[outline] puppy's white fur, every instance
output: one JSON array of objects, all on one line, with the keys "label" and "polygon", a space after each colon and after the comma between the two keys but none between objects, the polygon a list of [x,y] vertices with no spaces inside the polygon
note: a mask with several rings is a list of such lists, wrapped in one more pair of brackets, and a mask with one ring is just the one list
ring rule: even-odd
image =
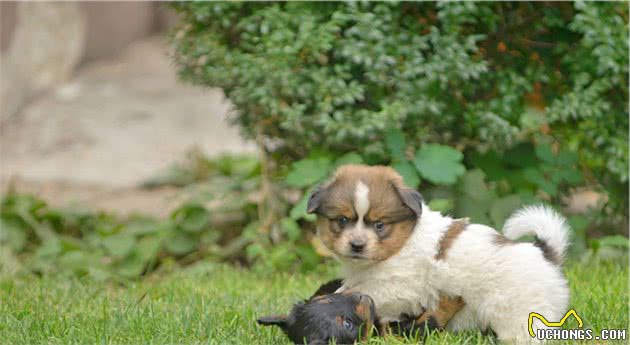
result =
[{"label": "puppy's white fur", "polygon": [[[448,329],[455,330],[491,328],[501,340],[532,341],[528,333],[528,316],[530,312],[540,313],[549,320],[558,321],[567,310],[569,299],[569,290],[561,268],[544,257],[541,249],[530,243],[517,243],[498,245],[496,241],[497,232],[492,228],[478,224],[470,224],[455,240],[443,260],[435,260],[440,241],[453,222],[452,218],[431,210],[423,204],[423,211],[411,236],[399,252],[386,260],[370,264],[360,261],[340,258],[344,272],[344,289],[352,289],[368,294],[374,299],[378,311],[384,322],[397,319],[401,313],[420,314],[423,307],[433,311],[437,306],[440,291],[453,296],[461,296],[467,304],[448,324]],[[506,223],[504,234],[511,240],[526,234],[534,234],[554,250],[556,255],[562,256],[567,246],[568,229],[562,217],[549,208],[539,206],[525,208],[515,213]],[[546,327],[536,319],[534,323],[534,329]]]}]

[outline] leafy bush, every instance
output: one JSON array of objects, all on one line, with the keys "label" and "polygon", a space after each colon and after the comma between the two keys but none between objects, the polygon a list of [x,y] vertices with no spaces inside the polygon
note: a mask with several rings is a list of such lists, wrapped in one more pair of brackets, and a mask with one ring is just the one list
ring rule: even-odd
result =
[{"label": "leafy bush", "polygon": [[[402,129],[413,143],[437,142],[482,151],[490,147],[503,151],[521,142],[545,138],[580,151],[591,167],[607,170],[621,182],[627,181],[627,83],[628,63],[627,8],[623,4],[599,3],[441,3],[180,3],[176,5],[183,19],[174,36],[175,60],[183,78],[199,84],[223,88],[238,110],[235,120],[249,137],[261,133],[284,143],[284,151],[300,156],[316,148],[336,152],[359,151],[382,156],[384,134],[389,123]],[[601,158],[601,148],[608,154],[604,162]]]},{"label": "leafy bush", "polygon": [[[627,7],[620,3],[457,3],[179,3],[175,6],[183,18],[173,37],[176,64],[182,77],[197,84],[222,88],[238,110],[234,120],[248,136],[272,139],[275,159],[283,162],[305,157],[314,151],[334,152],[336,156],[348,152],[358,153],[370,163],[392,163],[385,148],[387,130],[392,126],[404,133],[408,147],[421,155],[437,153],[421,147],[424,143],[449,145],[471,157],[474,152],[499,156],[520,145],[551,147],[554,153],[567,151],[576,158],[576,167],[588,177],[586,185],[600,184],[611,196],[609,206],[627,222],[628,152],[628,16]],[[545,173],[528,170],[528,179],[550,191],[555,181],[544,180]],[[466,160],[467,167],[475,167],[474,162]],[[407,173],[410,166],[398,166]],[[573,176],[569,184],[577,185]]]}]

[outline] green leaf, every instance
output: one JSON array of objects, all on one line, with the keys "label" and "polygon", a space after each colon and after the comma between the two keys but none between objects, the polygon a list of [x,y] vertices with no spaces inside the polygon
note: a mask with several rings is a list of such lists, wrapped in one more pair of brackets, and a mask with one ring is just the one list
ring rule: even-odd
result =
[{"label": "green leaf", "polygon": [[152,219],[144,218],[137,218],[139,219],[134,219],[129,222],[126,227],[127,228],[126,233],[133,234],[139,236],[143,235],[154,234],[158,231],[158,222]]},{"label": "green leaf", "polygon": [[116,265],[116,269],[117,273],[118,273],[124,277],[129,278],[135,278],[139,276],[144,270],[146,266],[146,262],[139,257],[134,255]]},{"label": "green leaf", "polygon": [[494,191],[490,190],[484,181],[486,175],[479,169],[474,169],[466,172],[460,179],[458,185],[458,190],[471,198],[480,202],[487,202],[489,198],[494,198]]},{"label": "green leaf", "polygon": [[463,158],[462,153],[450,147],[441,145],[429,144],[423,146],[415,155],[414,163],[421,176],[436,184],[444,184],[448,185],[453,184],[457,181],[457,178],[465,173],[465,167],[461,162]]},{"label": "green leaf", "polygon": [[302,233],[300,228],[296,221],[290,218],[283,218],[281,221],[281,227],[284,233],[286,234],[289,241],[293,242],[297,240],[301,237]]},{"label": "green leaf", "polygon": [[545,144],[540,144],[535,147],[535,152],[537,157],[542,160],[548,163],[553,163],[555,159],[555,158],[552,151],[550,146]]},{"label": "green leaf", "polygon": [[331,160],[327,157],[320,157],[318,158],[309,158],[298,161],[292,164],[291,170],[285,180],[288,185],[296,187],[305,187],[313,185],[326,177],[331,169]]},{"label": "green leaf", "polygon": [[54,239],[43,242],[41,246],[38,247],[35,253],[36,257],[41,260],[49,260],[58,256],[61,252],[61,244],[59,238],[54,238]]},{"label": "green leaf", "polygon": [[385,135],[385,142],[388,149],[391,155],[393,160],[403,161],[407,160],[406,159],[405,151],[407,146],[404,134],[400,129],[391,127],[386,130]]},{"label": "green leaf", "polygon": [[406,185],[412,188],[417,188],[420,183],[420,179],[416,171],[411,163],[405,160],[406,161],[398,161],[392,164],[392,168],[396,170],[403,178]]},{"label": "green leaf", "polygon": [[508,150],[502,155],[501,154],[501,159],[511,167],[528,168],[533,167],[539,164],[538,159],[537,161],[535,151],[531,144],[520,144]]},{"label": "green leaf", "polygon": [[578,157],[577,153],[570,151],[560,151],[557,157],[557,164],[562,166],[569,167],[573,166],[577,161]]},{"label": "green leaf", "polygon": [[185,233],[176,233],[165,242],[165,248],[171,253],[177,255],[183,255],[188,253],[194,250],[197,245],[197,241],[189,235]]},{"label": "green leaf", "polygon": [[568,169],[563,169],[559,171],[561,177],[568,183],[573,185],[581,183],[583,179],[582,173],[578,170],[576,169],[566,168]]},{"label": "green leaf", "polygon": [[338,167],[342,165],[351,164],[363,164],[364,162],[361,156],[356,153],[352,152],[344,155],[335,160],[334,167]]},{"label": "green leaf", "polygon": [[139,241],[137,246],[135,252],[139,259],[146,262],[156,259],[158,253],[161,247],[162,243],[161,239],[158,237],[151,236],[149,237],[144,237]]},{"label": "green leaf", "polygon": [[490,220],[487,214],[491,203],[479,203],[478,201],[471,198],[468,196],[464,195],[455,199],[456,209],[455,214],[460,217],[469,217],[473,223],[476,223],[490,225]]},{"label": "green leaf", "polygon": [[434,199],[430,201],[428,207],[432,210],[438,211],[442,213],[446,213],[452,210],[452,209],[454,205],[452,200],[448,199]]},{"label": "green leaf", "polygon": [[265,253],[265,250],[260,243],[252,243],[251,245],[247,246],[246,250],[246,254],[249,259],[252,260],[257,258],[261,256]]},{"label": "green leaf", "polygon": [[87,271],[88,266],[89,268],[90,263],[85,253],[81,251],[70,251],[59,258],[59,263],[62,267],[71,269],[75,271]]},{"label": "green leaf", "polygon": [[494,181],[498,180],[503,179],[508,172],[506,168],[502,165],[502,158],[494,151],[490,151],[483,153],[473,152],[470,159],[473,166],[480,168],[484,172],[488,179]]},{"label": "green leaf", "polygon": [[498,229],[502,228],[504,223],[507,218],[511,214],[522,205],[522,201],[519,195],[511,195],[497,199],[493,202],[490,211],[490,217],[493,222],[495,227]]},{"label": "green leaf", "polygon": [[122,234],[117,234],[107,237],[102,240],[102,243],[106,250],[113,256],[121,258],[127,256],[133,249],[135,244],[135,240],[134,236],[126,233],[120,233]]},{"label": "green leaf", "polygon": [[536,185],[540,189],[551,196],[555,196],[557,193],[557,185],[550,181],[544,176],[542,172],[534,168],[529,168],[524,170],[523,174],[526,180]]},{"label": "green leaf", "polygon": [[27,234],[25,230],[18,226],[12,224],[12,222],[8,222],[1,218],[0,219],[0,244],[7,244],[17,252],[19,252],[25,247],[27,240]]},{"label": "green leaf", "polygon": [[210,220],[210,217],[206,209],[202,206],[193,204],[189,204],[182,207],[176,211],[174,215],[175,219],[178,223],[182,230],[192,233],[198,233],[204,230],[207,226]]},{"label": "green leaf", "polygon": [[106,270],[100,267],[88,267],[88,274],[90,278],[97,282],[102,282],[107,280],[111,278],[112,274]]}]

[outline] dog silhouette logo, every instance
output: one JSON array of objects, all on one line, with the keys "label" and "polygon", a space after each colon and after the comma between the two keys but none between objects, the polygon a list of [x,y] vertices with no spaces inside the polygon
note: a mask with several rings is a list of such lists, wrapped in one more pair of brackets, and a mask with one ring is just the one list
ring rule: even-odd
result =
[{"label": "dog silhouette logo", "polygon": [[532,326],[533,320],[534,318],[538,318],[543,324],[549,327],[561,327],[571,315],[574,316],[578,323],[578,328],[583,328],[583,322],[581,318],[574,309],[570,309],[559,322],[551,322],[547,320],[544,316],[538,313],[532,312],[529,314],[528,323],[528,328],[530,336],[534,338],[536,337],[535,333]]}]

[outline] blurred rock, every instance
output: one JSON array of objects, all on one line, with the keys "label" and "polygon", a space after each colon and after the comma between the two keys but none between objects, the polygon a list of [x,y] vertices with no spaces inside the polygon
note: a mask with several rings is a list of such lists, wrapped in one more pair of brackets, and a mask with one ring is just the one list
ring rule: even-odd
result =
[{"label": "blurred rock", "polygon": [[32,98],[52,86],[68,80],[83,54],[85,27],[85,18],[77,2],[22,2],[17,4],[17,24],[13,29],[11,43],[1,58],[0,65],[0,125],[15,113]]},{"label": "blurred rock", "polygon": [[84,61],[111,56],[119,53],[131,43],[137,40],[149,36],[156,26],[157,22],[155,10],[158,4],[148,1],[113,2],[107,1],[91,1],[79,3],[86,16],[87,22]]},{"label": "blurred rock", "polygon": [[[155,37],[132,44],[122,55],[106,60],[99,60],[80,68],[73,79],[49,92],[24,108],[19,115],[0,126],[0,192],[5,192],[11,179],[21,181],[17,186],[27,191],[29,184],[48,188],[30,187],[35,193],[52,201],[78,200],[90,204],[90,200],[97,200],[103,195],[109,195],[107,201],[91,203],[115,211],[159,207],[158,214],[164,214],[162,206],[153,206],[146,200],[160,197],[136,187],[144,180],[178,160],[193,146],[210,156],[222,153],[255,153],[255,145],[242,139],[235,128],[228,124],[229,104],[219,89],[204,89],[183,84],[178,81],[174,69],[167,56],[168,46],[162,37]],[[122,191],[119,196],[108,191]]]},{"label": "blurred rock", "polygon": [[586,189],[584,190],[577,190],[573,192],[563,200],[566,205],[566,212],[573,214],[584,214],[589,212],[589,211],[601,209],[604,204],[608,201],[608,197],[606,194],[595,191],[595,190]]}]

